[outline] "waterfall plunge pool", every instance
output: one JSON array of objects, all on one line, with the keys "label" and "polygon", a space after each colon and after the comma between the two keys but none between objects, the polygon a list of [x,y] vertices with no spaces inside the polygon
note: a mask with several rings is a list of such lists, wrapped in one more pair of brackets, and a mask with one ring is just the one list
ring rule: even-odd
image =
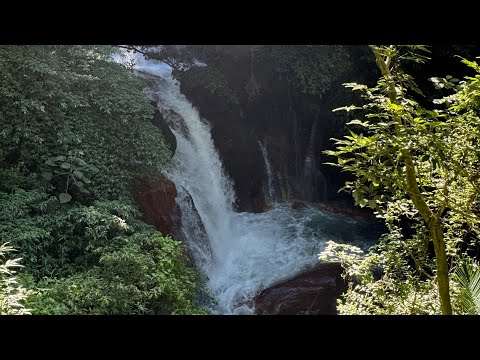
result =
[{"label": "waterfall plunge pool", "polygon": [[[212,314],[254,314],[252,299],[258,292],[275,283],[294,276],[318,264],[318,255],[324,248],[328,240],[356,245],[365,249],[375,242],[384,230],[383,225],[333,214],[312,208],[296,210],[289,204],[277,204],[265,213],[238,213],[234,211],[235,195],[231,181],[225,172],[212,138],[208,120],[201,118],[197,110],[181,92],[178,82],[172,78],[170,67],[165,64],[146,60],[139,54],[126,53],[127,61],[134,62],[140,76],[148,77],[150,87],[146,94],[156,102],[177,140],[177,147],[174,157],[177,166],[166,171],[165,175],[175,183],[178,191],[177,203],[182,211],[182,229],[196,262],[208,277],[207,285],[216,302],[210,308]],[[199,222],[192,217],[198,213],[209,241],[199,242]],[[192,211],[192,202],[190,197],[197,211]],[[124,61],[118,57],[115,61]]]}]

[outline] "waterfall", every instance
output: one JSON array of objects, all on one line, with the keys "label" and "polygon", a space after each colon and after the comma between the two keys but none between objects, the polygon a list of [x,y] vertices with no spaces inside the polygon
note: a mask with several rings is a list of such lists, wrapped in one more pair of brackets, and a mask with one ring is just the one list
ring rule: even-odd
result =
[{"label": "waterfall", "polygon": [[[207,286],[218,303],[210,309],[213,314],[252,314],[254,310],[252,299],[260,291],[276,282],[290,277],[315,265],[318,261],[316,254],[322,250],[327,239],[361,243],[372,237],[370,224],[362,225],[357,221],[311,209],[293,211],[289,204],[278,204],[266,213],[236,213],[233,206],[235,199],[232,182],[226,174],[212,138],[208,121],[201,118],[198,112],[180,91],[178,82],[172,78],[170,70],[167,66],[137,57],[136,66],[143,76],[149,78],[150,89],[149,94],[157,103],[177,140],[177,147],[174,157],[176,166],[166,171],[166,175],[176,184],[178,195],[176,200],[182,212],[182,230],[198,265],[202,268],[208,278]],[[198,212],[208,239],[202,240],[199,222],[193,210],[193,205]],[[269,178],[271,178],[266,150],[261,145]]]},{"label": "waterfall", "polygon": [[259,140],[258,143],[261,150],[264,161],[265,166],[267,175],[267,187],[266,196],[268,203],[272,203],[274,201],[275,197],[275,193],[273,187],[273,177],[272,170],[270,162],[268,158],[268,153],[266,148],[266,144],[265,147]]},{"label": "waterfall", "polygon": [[182,192],[186,191],[190,195],[203,223],[212,248],[215,249],[213,262],[221,261],[226,254],[225,239],[231,236],[233,208],[235,197],[231,181],[226,175],[212,139],[209,125],[201,119],[198,112],[180,91],[178,84],[171,77],[157,78],[152,89],[158,103],[158,107],[166,119],[177,140],[177,148],[174,158],[176,166],[165,174],[176,184],[180,195],[177,199],[182,210],[187,204],[182,203]]}]

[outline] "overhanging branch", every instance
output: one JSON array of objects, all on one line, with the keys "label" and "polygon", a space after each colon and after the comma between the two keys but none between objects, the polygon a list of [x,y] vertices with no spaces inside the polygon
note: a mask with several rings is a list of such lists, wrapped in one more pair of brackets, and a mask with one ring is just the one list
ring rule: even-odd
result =
[{"label": "overhanging branch", "polygon": [[152,56],[153,55],[152,53],[148,53],[142,50],[135,46],[131,45],[117,45],[117,47],[125,49],[132,51],[137,52],[147,57],[152,58],[156,60],[160,61],[166,64],[175,69],[177,69],[177,66],[171,62],[163,58]]}]

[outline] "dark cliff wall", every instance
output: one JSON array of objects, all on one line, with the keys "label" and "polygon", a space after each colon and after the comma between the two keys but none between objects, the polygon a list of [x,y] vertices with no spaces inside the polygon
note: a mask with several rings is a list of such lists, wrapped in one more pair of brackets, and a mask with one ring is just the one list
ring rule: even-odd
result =
[{"label": "dark cliff wall", "polygon": [[176,148],[177,147],[176,138],[163,116],[157,107],[157,104],[153,101],[150,103],[155,107],[155,111],[152,119],[151,120],[152,124],[159,128],[163,136],[164,141],[172,153],[172,155],[175,154]]},{"label": "dark cliff wall", "polygon": [[[181,90],[207,120],[213,125],[212,130],[213,139],[228,173],[234,181],[239,211],[262,211],[266,208],[265,187],[267,179],[264,161],[258,141],[265,145],[272,168],[273,184],[277,199],[288,200],[297,199],[312,202],[339,201],[349,201],[349,196],[336,193],[346,180],[338,170],[322,163],[329,160],[321,152],[332,146],[330,138],[341,131],[344,123],[340,116],[332,113],[335,92],[327,93],[321,98],[304,94],[279,75],[270,62],[260,60],[252,61],[251,54],[251,46],[224,46],[215,59],[206,63],[220,71],[236,97],[236,101],[229,96],[208,89],[203,82],[197,81],[186,73],[180,75]],[[252,90],[252,76],[254,81]],[[342,82],[338,82],[339,89]]]}]

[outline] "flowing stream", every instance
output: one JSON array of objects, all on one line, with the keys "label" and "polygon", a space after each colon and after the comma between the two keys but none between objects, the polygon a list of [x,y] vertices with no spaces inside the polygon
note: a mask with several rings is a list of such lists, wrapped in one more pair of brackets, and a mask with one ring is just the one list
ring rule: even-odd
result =
[{"label": "flowing stream", "polygon": [[268,156],[266,145],[263,145],[259,140],[258,143],[263,157],[266,170],[267,177],[266,182],[266,190],[265,192],[268,203],[270,203],[274,202],[275,198],[275,192],[273,186],[273,177],[271,165]]},{"label": "flowing stream", "polygon": [[[149,77],[150,88],[149,95],[158,103],[158,107],[166,119],[177,140],[177,148],[174,157],[177,165],[166,174],[177,186],[178,193],[177,200],[183,215],[183,226],[196,261],[208,277],[207,286],[217,302],[209,307],[213,314],[252,314],[254,310],[252,300],[257,292],[279,281],[293,276],[318,264],[318,254],[324,247],[327,240],[352,243],[361,246],[367,246],[379,236],[370,223],[311,209],[295,210],[288,204],[276,204],[269,211],[259,214],[234,212],[235,196],[232,183],[225,172],[211,136],[210,126],[207,120],[201,118],[198,112],[180,91],[178,82],[172,78],[170,68],[163,64],[145,60],[136,55],[136,68],[144,76]],[[200,233],[198,221],[189,221],[189,214],[193,214],[192,201],[187,201],[191,197],[203,224],[209,241],[196,241]],[[268,160],[265,148],[261,146],[268,167]],[[268,181],[269,195],[273,197],[270,180]]]}]

